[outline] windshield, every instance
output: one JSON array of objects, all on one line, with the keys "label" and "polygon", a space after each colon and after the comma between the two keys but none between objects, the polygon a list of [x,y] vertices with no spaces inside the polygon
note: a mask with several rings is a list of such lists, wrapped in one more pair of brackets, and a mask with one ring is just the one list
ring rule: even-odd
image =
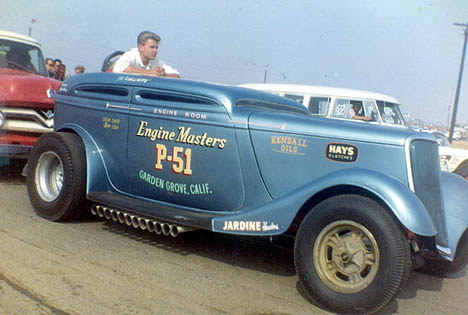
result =
[{"label": "windshield", "polygon": [[47,76],[43,57],[40,49],[34,46],[23,43],[2,39],[0,39],[0,68],[6,68],[15,69],[28,72],[35,73],[45,76]]},{"label": "windshield", "polygon": [[402,114],[399,107],[399,104],[381,101],[377,101],[377,105],[382,119],[382,123],[387,124],[395,125],[406,126],[406,123]]}]

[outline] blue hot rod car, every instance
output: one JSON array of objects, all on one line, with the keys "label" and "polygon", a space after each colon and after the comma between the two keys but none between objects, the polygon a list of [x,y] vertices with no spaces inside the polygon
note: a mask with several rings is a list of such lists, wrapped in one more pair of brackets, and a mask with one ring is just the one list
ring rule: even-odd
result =
[{"label": "blue hot rod car", "polygon": [[468,259],[468,182],[461,177],[440,171],[437,142],[432,135],[404,129],[351,123],[312,116],[302,105],[281,97],[243,88],[173,79],[108,73],[95,73],[71,77],[63,83],[55,98],[55,131],[41,136],[30,155],[27,187],[32,206],[40,216],[53,221],[76,219],[87,211],[105,218],[160,234],[173,235],[195,229],[203,229],[221,233],[294,239],[294,253],[297,275],[309,299],[318,305],[337,313],[372,313],[381,309],[395,297],[413,268],[440,275],[456,272],[465,267]]}]

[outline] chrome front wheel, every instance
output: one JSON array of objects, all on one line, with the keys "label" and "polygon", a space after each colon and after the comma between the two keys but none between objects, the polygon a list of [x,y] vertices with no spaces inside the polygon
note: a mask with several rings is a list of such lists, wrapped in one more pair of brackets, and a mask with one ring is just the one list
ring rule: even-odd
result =
[{"label": "chrome front wheel", "polygon": [[61,160],[59,156],[55,153],[51,151],[47,151],[42,154],[39,159],[35,171],[35,177],[36,189],[38,194],[43,200],[47,202],[51,202],[57,199],[61,192],[63,187],[63,182],[64,178],[63,171],[63,165]]}]

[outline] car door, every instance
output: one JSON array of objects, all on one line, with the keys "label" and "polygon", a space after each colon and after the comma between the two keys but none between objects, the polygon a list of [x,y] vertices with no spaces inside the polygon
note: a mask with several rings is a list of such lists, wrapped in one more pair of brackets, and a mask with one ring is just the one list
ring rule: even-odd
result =
[{"label": "car door", "polygon": [[213,211],[234,211],[242,206],[244,199],[244,187],[242,179],[238,148],[232,121],[224,106],[210,99],[188,94],[144,88],[139,88],[135,90],[129,113],[128,166],[130,189],[132,194],[153,200],[189,207]]},{"label": "car door", "polygon": [[[79,116],[76,116],[76,111],[65,111],[60,116],[67,121],[74,121],[86,130],[92,130],[93,139],[99,148],[99,153],[101,156],[106,169],[109,182],[115,189],[128,192],[127,172],[126,168],[122,166],[127,164],[127,152],[126,148],[128,132],[128,119],[127,117],[131,99],[131,88],[117,85],[101,84],[84,84],[73,90],[73,100],[74,106],[83,108]],[[67,118],[68,115],[74,115],[74,117]]]}]

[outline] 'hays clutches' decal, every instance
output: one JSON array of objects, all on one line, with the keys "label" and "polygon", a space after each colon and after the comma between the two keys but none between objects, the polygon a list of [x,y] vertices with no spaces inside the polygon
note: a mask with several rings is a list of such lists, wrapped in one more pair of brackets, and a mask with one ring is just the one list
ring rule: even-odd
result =
[{"label": "'hays clutches' decal", "polygon": [[329,143],[327,145],[325,154],[328,159],[341,162],[355,162],[358,157],[358,148],[354,145],[342,143]]}]

